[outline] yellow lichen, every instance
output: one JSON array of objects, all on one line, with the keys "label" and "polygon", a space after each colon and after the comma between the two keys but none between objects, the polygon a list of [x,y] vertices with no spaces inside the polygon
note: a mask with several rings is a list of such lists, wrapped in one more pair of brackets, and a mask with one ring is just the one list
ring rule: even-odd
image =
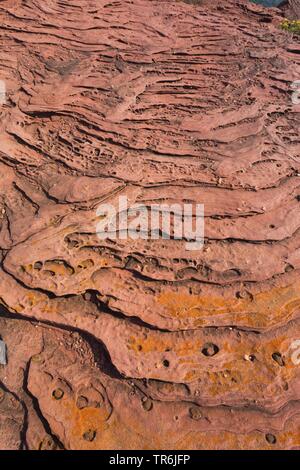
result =
[{"label": "yellow lichen", "polygon": [[280,23],[281,28],[292,33],[299,34],[300,34],[300,20],[291,20],[285,19]]},{"label": "yellow lichen", "polygon": [[229,298],[210,296],[195,295],[177,292],[164,292],[158,296],[156,301],[158,305],[164,307],[164,315],[167,317],[176,318],[182,321],[188,319],[192,321],[193,326],[197,327],[202,326],[211,325],[215,316],[218,325],[225,324],[262,328],[269,328],[278,324],[282,319],[286,322],[290,320],[295,312],[300,308],[300,282],[287,286],[274,288],[270,290],[251,295],[251,298]]}]

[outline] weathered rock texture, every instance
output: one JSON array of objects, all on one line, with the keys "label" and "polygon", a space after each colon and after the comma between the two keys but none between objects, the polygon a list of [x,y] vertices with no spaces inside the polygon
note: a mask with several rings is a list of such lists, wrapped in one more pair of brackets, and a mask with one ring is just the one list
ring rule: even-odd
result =
[{"label": "weathered rock texture", "polygon": [[300,0],[288,0],[285,5],[287,9],[289,15],[299,19],[300,17]]},{"label": "weathered rock texture", "polygon": [[[0,257],[1,339],[7,344],[8,366],[0,366],[0,448],[44,449],[291,449],[300,447],[300,367],[292,359],[292,343],[300,339],[300,181],[299,106],[291,100],[291,83],[300,79],[299,39],[280,29],[281,10],[263,8],[244,0],[187,2],[134,0],[60,0],[5,0],[0,2],[0,78],[6,82],[7,99],[0,109]],[[126,195],[132,203],[205,203],[205,245],[202,251],[186,251],[185,240],[99,240],[95,234],[99,202],[115,203],[120,195]]]}]

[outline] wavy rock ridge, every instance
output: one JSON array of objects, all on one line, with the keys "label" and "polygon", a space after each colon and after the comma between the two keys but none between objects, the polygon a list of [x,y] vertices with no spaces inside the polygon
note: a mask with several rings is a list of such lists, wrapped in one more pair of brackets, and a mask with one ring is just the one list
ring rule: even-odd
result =
[{"label": "wavy rock ridge", "polygon": [[[299,106],[291,100],[291,83],[300,79],[299,39],[280,29],[281,10],[267,9],[243,0],[187,2],[138,0],[86,0],[49,0],[46,4],[32,0],[5,0],[0,3],[0,77],[7,85],[6,103],[0,106],[0,300],[1,304],[0,335],[7,345],[8,365],[0,365],[0,448],[14,449],[300,449],[300,365],[292,360],[293,344],[300,339],[300,176]],[[95,232],[98,205],[102,202],[116,203],[120,194],[133,203],[205,203],[205,245],[202,251],[186,251],[185,240],[99,240]]]}]

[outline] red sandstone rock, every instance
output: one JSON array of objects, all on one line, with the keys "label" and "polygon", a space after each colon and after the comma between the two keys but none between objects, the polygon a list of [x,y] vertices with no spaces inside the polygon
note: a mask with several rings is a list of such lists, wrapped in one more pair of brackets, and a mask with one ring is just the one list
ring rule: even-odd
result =
[{"label": "red sandstone rock", "polygon": [[[27,2],[7,0],[0,3],[0,79],[6,81],[6,103],[0,105],[0,299],[1,305],[0,336],[8,347],[8,365],[0,365],[0,449],[299,449],[300,368],[293,358],[296,342],[300,340],[300,185],[299,104],[292,102],[291,84],[300,79],[299,39],[278,27],[283,18],[280,9],[266,9],[244,0],[187,2],[138,0],[130,1],[70,1]],[[120,195],[127,196],[131,204],[183,203],[205,204],[205,247],[199,251],[186,251],[186,240],[98,240],[96,207],[102,202],[116,204]],[[289,6],[297,13],[297,1]]]}]

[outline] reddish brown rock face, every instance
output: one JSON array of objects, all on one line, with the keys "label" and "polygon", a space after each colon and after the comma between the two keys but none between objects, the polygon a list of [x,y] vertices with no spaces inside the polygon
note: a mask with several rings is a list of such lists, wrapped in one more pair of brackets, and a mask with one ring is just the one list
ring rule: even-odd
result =
[{"label": "reddish brown rock face", "polygon": [[[299,106],[292,84],[300,80],[299,40],[279,27],[283,17],[279,9],[264,9],[245,0],[186,2],[138,0],[73,2],[52,0],[45,2],[7,0],[0,3],[0,78],[7,92],[0,105],[0,300],[1,304],[0,337],[7,347],[7,364],[0,365],[0,449],[300,449],[300,169]],[[202,250],[187,251],[186,240],[146,239],[100,240],[96,234],[97,208],[101,203],[117,204],[119,196],[126,196],[131,204],[205,204],[205,242]]]}]

